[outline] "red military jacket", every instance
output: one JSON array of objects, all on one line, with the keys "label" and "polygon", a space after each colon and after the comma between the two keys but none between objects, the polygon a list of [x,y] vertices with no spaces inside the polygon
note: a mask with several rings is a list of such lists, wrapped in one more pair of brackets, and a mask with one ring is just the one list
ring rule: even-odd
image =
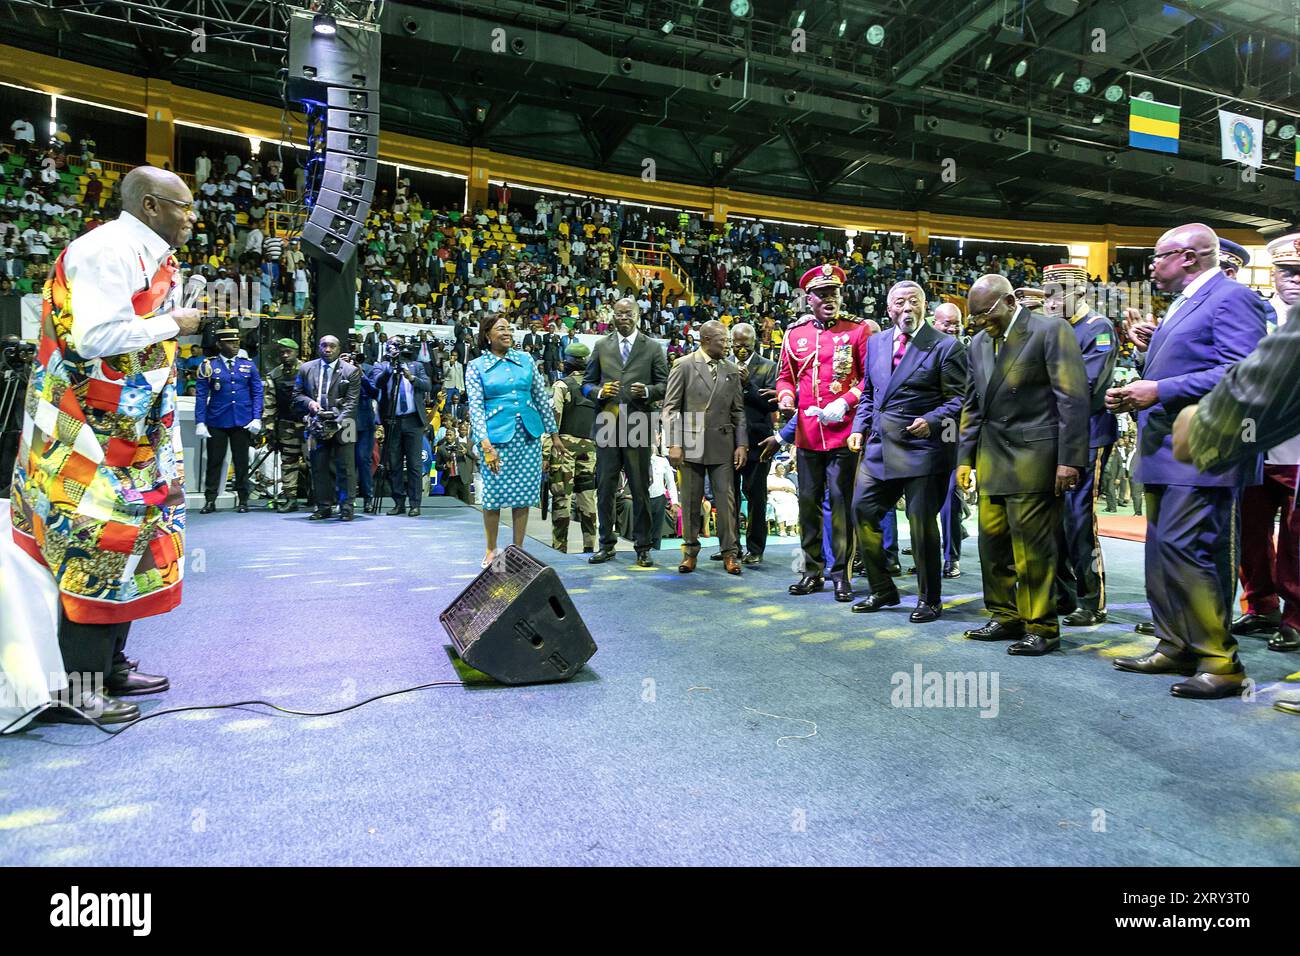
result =
[{"label": "red military jacket", "polygon": [[[777,398],[780,402],[787,396],[794,396],[798,419],[796,434],[796,447],[825,451],[845,446],[851,433],[854,409],[861,396],[861,387],[869,328],[866,323],[841,314],[832,326],[821,330],[812,315],[806,315],[786,330],[778,365]],[[817,418],[803,414],[806,408],[823,408],[842,397],[848,405],[842,422],[822,424]]]}]

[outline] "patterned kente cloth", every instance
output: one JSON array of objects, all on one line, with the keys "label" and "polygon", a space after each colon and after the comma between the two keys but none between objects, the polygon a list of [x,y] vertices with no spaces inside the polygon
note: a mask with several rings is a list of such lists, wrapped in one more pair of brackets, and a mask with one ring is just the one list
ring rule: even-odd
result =
[{"label": "patterned kente cloth", "polygon": [[[22,438],[15,466],[12,513],[14,541],[53,572],[68,618],[79,623],[120,623],[167,612],[181,603],[185,511],[181,438],[176,418],[176,341],[169,340],[129,353],[85,361],[67,344],[72,326],[71,293],[60,255],[45,286],[40,347],[26,398]],[[167,300],[175,284],[176,261],[169,257],[146,288],[132,299],[136,315],[150,318]]]}]

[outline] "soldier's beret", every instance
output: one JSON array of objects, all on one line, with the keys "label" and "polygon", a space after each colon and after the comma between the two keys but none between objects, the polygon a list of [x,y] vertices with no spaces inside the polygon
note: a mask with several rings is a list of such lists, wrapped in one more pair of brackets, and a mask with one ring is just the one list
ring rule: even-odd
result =
[{"label": "soldier's beret", "polygon": [[574,342],[567,346],[565,353],[566,356],[578,359],[587,359],[590,355],[590,348],[586,345],[580,342]]},{"label": "soldier's beret", "polygon": [[299,346],[297,342],[289,338],[282,338],[275,343],[282,347],[291,349],[296,351],[299,350]]}]

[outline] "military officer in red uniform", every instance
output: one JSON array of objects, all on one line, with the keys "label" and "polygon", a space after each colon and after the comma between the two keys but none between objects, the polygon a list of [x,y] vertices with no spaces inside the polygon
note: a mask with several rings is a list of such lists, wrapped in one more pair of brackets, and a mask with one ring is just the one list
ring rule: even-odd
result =
[{"label": "military officer in red uniform", "polygon": [[846,446],[853,429],[853,411],[861,395],[861,378],[869,330],[866,324],[840,313],[841,291],[847,276],[840,267],[827,263],[806,271],[798,284],[807,293],[809,312],[786,330],[778,364],[777,398],[780,411],[797,415],[796,448],[803,575],[788,591],[798,596],[822,590],[826,575],[823,547],[823,499],[830,490],[832,564],[829,574],[834,584],[836,600],[846,602],[852,599],[851,564],[853,537],[851,502],[858,455]]}]

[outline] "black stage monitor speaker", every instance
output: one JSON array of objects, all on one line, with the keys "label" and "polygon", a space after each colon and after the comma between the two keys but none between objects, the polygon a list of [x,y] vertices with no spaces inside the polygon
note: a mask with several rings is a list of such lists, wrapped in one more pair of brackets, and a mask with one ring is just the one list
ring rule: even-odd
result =
[{"label": "black stage monitor speaker", "polygon": [[598,649],[555,570],[533,558],[520,548],[509,546],[495,565],[484,570],[439,616],[462,661],[504,684],[513,685],[564,680],[576,674]]}]

